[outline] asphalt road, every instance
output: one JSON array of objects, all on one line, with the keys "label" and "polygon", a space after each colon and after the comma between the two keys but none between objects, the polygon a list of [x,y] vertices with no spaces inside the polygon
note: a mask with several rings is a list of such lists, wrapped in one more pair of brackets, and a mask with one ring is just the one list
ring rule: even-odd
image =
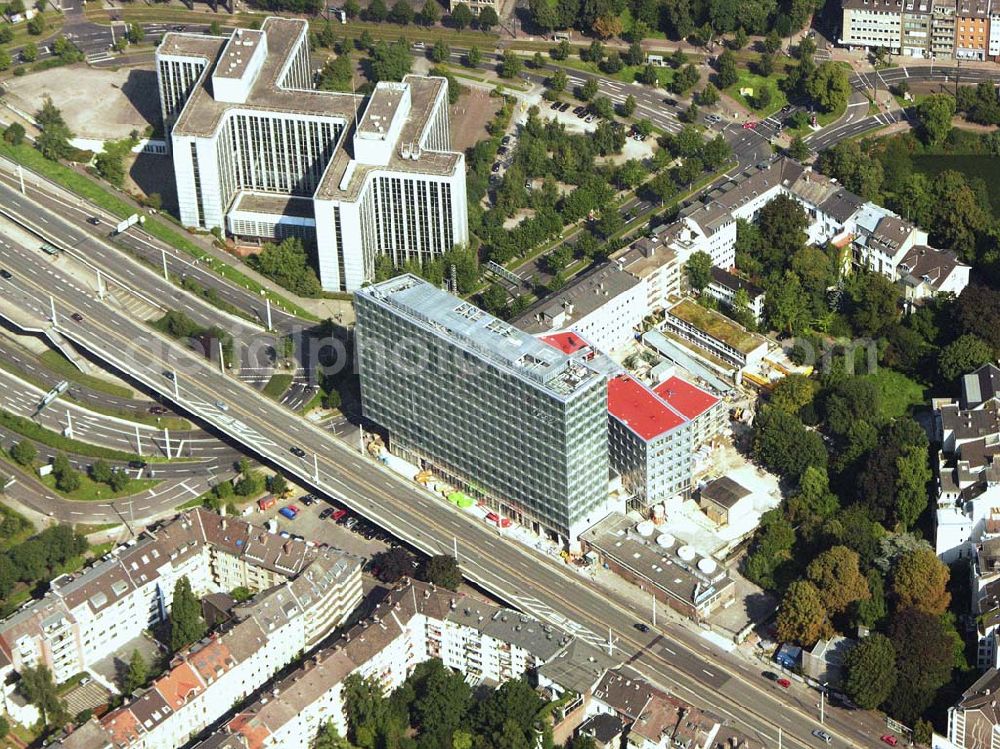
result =
[{"label": "asphalt road", "polygon": [[[112,308],[95,304],[83,323],[61,322],[60,329],[69,340],[163,397],[174,399],[174,385],[161,375],[165,368],[178,371],[177,408],[205,422],[338,503],[347,506],[427,553],[450,552],[456,542],[465,574],[501,598],[592,643],[605,643],[610,629],[618,657],[692,702],[708,707],[750,735],[773,746],[780,724],[786,746],[803,747],[816,744],[810,732],[818,727],[810,704],[814,694],[798,687],[784,694],[758,676],[753,668],[716,651],[686,627],[672,624],[645,635],[632,628],[640,615],[557,560],[498,537],[497,532],[373,464],[322,429],[304,421],[230,375],[226,375]],[[11,282],[0,280],[0,291],[32,315],[45,317],[53,284],[58,285],[57,319],[64,320],[69,312],[92,300],[87,292],[62,275],[61,267],[36,249],[0,247],[0,260],[16,274]],[[826,723],[836,746],[876,746],[878,727],[867,714],[832,710]],[[312,451],[305,459],[295,458],[288,450],[294,444]]]}]

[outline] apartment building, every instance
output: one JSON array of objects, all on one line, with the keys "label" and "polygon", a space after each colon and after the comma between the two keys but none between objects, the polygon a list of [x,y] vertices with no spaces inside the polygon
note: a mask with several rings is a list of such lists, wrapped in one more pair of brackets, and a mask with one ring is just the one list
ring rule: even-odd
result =
[{"label": "apartment building", "polygon": [[948,60],[956,56],[956,0],[934,0],[932,9],[931,30],[931,54],[935,59]]},{"label": "apartment building", "polygon": [[838,43],[852,49],[859,48],[871,49],[881,48],[892,54],[899,54],[902,35],[902,18],[903,0],[842,0],[842,33]]},{"label": "apartment building", "polygon": [[554,294],[545,297],[518,317],[511,320],[511,324],[532,335],[540,335],[556,331],[571,329],[582,336],[598,350],[610,353],[619,350],[635,339],[647,311],[647,291],[642,281],[616,263],[608,263],[578,277]]},{"label": "apartment building", "polygon": [[982,61],[987,59],[989,45],[990,31],[991,4],[990,0],[957,0],[956,21],[955,58],[966,60],[975,60]]},{"label": "apartment building", "polygon": [[156,50],[156,63],[162,115],[170,140],[182,224],[191,228],[222,229],[238,241],[255,243],[297,236],[317,251],[319,278],[328,291],[354,290],[373,277],[375,257],[385,254],[398,266],[409,261],[426,262],[468,241],[464,156],[450,149],[446,79],[409,75],[401,82],[379,82],[368,98],[313,89],[307,24],[304,20],[270,17],[259,30],[236,29],[229,38],[168,32]]},{"label": "apartment building", "polygon": [[988,27],[987,44],[987,58],[995,61],[1000,60],[1000,2],[991,3]]},{"label": "apartment building", "polygon": [[711,356],[738,369],[759,366],[769,348],[769,343],[765,337],[749,331],[720,313],[703,307],[691,299],[684,299],[665,311],[664,329],[679,338],[705,351]]},{"label": "apartment building", "polygon": [[[144,532],[137,540],[114,550],[96,564],[79,573],[56,578],[43,598],[28,604],[0,624],[0,651],[6,659],[3,669],[7,673],[42,664],[50,668],[57,683],[88,669],[95,662],[123,650],[124,646],[167,618],[176,582],[185,575],[197,593],[228,591],[243,584],[256,592],[303,577],[301,594],[314,604],[304,620],[309,642],[321,636],[355,607],[361,595],[358,559],[332,550],[321,555],[301,541],[282,539],[237,519],[217,515],[199,508]],[[330,586],[321,597],[307,591],[314,579]],[[331,569],[325,567],[332,559],[335,563]]]},{"label": "apartment building", "polygon": [[1000,710],[998,710],[997,693],[1000,688],[1000,671],[993,667],[964,692],[958,703],[948,710],[948,745],[942,744],[939,740],[935,740],[935,746],[948,746],[948,749],[998,749],[1000,745]]},{"label": "apartment building", "polygon": [[612,510],[617,500],[609,498],[606,375],[597,368],[589,351],[567,354],[410,274],[355,291],[356,337],[364,416],[389,431],[390,449],[460,485],[469,493],[538,533],[546,531],[567,542]]},{"label": "apartment building", "polygon": [[738,292],[743,291],[746,295],[748,309],[757,323],[762,322],[765,293],[763,289],[719,267],[712,267],[711,272],[711,281],[704,291],[727,307],[733,307],[735,303]]}]

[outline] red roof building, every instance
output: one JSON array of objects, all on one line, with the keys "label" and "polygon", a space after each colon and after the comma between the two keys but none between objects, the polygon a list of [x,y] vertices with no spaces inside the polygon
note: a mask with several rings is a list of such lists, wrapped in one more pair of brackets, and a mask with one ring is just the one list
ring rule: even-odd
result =
[{"label": "red roof building", "polygon": [[608,383],[608,412],[644,440],[649,441],[684,424],[686,420],[683,415],[669,406],[647,387],[629,375],[625,374],[610,379]]},{"label": "red roof building", "polygon": [[589,346],[589,343],[585,340],[577,333],[570,331],[540,336],[541,340],[568,355],[573,354]]},{"label": "red roof building", "polygon": [[719,399],[706,391],[676,376],[672,376],[653,388],[657,395],[673,408],[680,412],[688,419],[693,420],[700,416],[718,403]]}]

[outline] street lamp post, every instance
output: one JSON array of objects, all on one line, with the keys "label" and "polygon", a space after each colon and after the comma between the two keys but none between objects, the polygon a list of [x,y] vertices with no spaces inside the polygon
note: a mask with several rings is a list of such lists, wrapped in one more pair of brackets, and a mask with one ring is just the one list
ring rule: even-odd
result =
[{"label": "street lamp post", "polygon": [[825,682],[821,685],[820,694],[820,721],[821,725],[824,724],[825,716],[825,693],[829,682]]}]

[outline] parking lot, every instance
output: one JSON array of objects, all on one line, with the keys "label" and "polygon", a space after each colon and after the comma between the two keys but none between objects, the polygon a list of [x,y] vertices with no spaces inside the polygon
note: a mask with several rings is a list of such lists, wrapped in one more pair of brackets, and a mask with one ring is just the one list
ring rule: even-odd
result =
[{"label": "parking lot", "polygon": [[[333,514],[326,518],[319,517],[327,509],[336,508],[321,498],[314,501],[303,499],[309,495],[300,494],[292,499],[278,501],[266,510],[261,511],[255,503],[253,512],[244,518],[255,525],[264,526],[273,519],[277,525],[277,532],[301,537],[318,544],[324,543],[362,557],[368,558],[389,546],[389,536],[366,521],[348,513],[336,521]],[[281,510],[290,506],[298,510],[293,519],[281,514]]]}]

